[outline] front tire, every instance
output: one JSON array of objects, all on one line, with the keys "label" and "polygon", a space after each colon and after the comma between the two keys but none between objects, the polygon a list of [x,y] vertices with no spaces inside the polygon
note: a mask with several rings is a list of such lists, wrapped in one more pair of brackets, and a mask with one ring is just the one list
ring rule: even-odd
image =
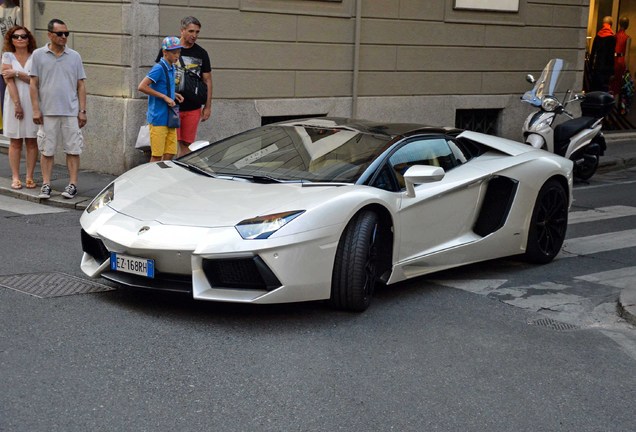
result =
[{"label": "front tire", "polygon": [[331,302],[335,308],[361,312],[366,310],[370,304],[371,299],[378,277],[379,253],[378,249],[379,241],[379,217],[375,212],[366,210],[361,212],[349,222],[340,240],[336,254],[332,279]]},{"label": "front tire", "polygon": [[545,183],[538,193],[531,219],[525,255],[526,261],[542,264],[550,262],[560,251],[565,238],[568,218],[568,196],[564,187],[556,180],[552,179]]}]

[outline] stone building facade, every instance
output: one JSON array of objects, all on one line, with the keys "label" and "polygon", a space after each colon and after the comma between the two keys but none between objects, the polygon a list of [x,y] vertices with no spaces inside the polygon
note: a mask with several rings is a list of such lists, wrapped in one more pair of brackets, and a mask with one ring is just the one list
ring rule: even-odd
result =
[{"label": "stone building facade", "polygon": [[[82,158],[82,167],[116,175],[141,162],[140,153],[132,148],[139,128],[145,122],[146,100],[136,87],[155,60],[163,36],[178,35],[180,18],[192,14],[203,24],[199,42],[210,54],[213,68],[214,95],[212,119],[200,126],[199,139],[215,140],[281,118],[322,115],[461,126],[474,112],[477,123],[485,111],[496,134],[519,140],[522,122],[529,109],[519,103],[519,96],[529,87],[524,79],[527,72],[538,73],[550,57],[563,57],[574,66],[579,84],[582,80],[589,9],[588,0],[147,0],[29,0],[25,20],[35,32],[39,45],[46,42],[46,24],[53,17],[64,19],[72,33],[68,44],[82,54],[88,77],[88,124],[85,129],[87,148]],[[511,6],[511,10],[495,10],[503,4]]]}]

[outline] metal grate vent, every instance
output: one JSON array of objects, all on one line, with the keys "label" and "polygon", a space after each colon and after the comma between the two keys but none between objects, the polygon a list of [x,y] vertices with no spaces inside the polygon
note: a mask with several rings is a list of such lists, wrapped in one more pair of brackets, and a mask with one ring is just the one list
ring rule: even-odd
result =
[{"label": "metal grate vent", "polygon": [[497,134],[498,130],[498,122],[501,111],[500,109],[458,109],[456,112],[455,127],[468,130],[489,134]]},{"label": "metal grate vent", "polygon": [[538,326],[549,328],[549,329],[559,331],[564,331],[577,330],[580,328],[575,325],[565,323],[548,318],[542,318],[533,321],[529,321],[528,324]]},{"label": "metal grate vent", "polygon": [[0,276],[0,286],[37,297],[42,298],[65,296],[77,294],[86,294],[102,292],[114,290],[115,288],[62,273],[52,272],[54,273],[36,273]]}]

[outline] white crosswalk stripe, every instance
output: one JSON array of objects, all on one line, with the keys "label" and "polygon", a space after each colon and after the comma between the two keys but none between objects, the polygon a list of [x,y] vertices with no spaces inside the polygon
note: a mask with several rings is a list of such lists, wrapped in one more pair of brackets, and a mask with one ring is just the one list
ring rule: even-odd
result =
[{"label": "white crosswalk stripe", "polygon": [[636,267],[628,267],[624,268],[580,276],[575,279],[583,280],[598,283],[608,286],[612,286],[618,288],[625,288],[632,287],[636,279]]},{"label": "white crosswalk stripe", "polygon": [[[583,327],[599,327],[607,329],[621,329],[632,328],[616,314],[616,300],[621,289],[633,286],[636,282],[636,265],[616,269],[573,276],[571,280],[555,282],[547,281],[533,284],[513,286],[511,280],[499,278],[497,269],[488,273],[489,278],[479,278],[479,269],[466,273],[466,279],[430,279],[433,283],[491,297],[513,306],[544,314],[559,321]],[[625,230],[566,239],[562,253],[556,258],[561,259],[631,248],[636,248],[636,229]],[[589,210],[570,212],[569,223],[573,225],[636,216],[636,207],[624,206],[610,206]],[[509,272],[511,267],[507,266],[502,272]]]},{"label": "white crosswalk stripe", "polygon": [[[563,253],[559,255],[559,258],[565,258],[615,250],[636,247],[636,229],[614,232],[575,238],[566,239],[564,244]],[[574,224],[601,221],[605,220],[631,216],[636,216],[636,207],[624,206],[609,206],[591,210],[571,212],[569,215],[569,224]]]},{"label": "white crosswalk stripe", "polygon": [[566,240],[563,248],[566,253],[563,257],[570,257],[578,255],[586,255],[596,253],[628,248],[632,247],[636,247],[636,229],[607,233],[576,238]]},{"label": "white crosswalk stripe", "polygon": [[569,225],[586,222],[591,222],[609,219],[626,216],[636,216],[636,207],[624,206],[610,206],[608,207],[603,207],[591,210],[583,211],[578,211],[569,213],[568,220]]},{"label": "white crosswalk stripe", "polygon": [[60,213],[68,210],[40,204],[27,201],[2,195],[0,195],[0,210],[2,210],[23,215],[45,214],[52,213]]}]

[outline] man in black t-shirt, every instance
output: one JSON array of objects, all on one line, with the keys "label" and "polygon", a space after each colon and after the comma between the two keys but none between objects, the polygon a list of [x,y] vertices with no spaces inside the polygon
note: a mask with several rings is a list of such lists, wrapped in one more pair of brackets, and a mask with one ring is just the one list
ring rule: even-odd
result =
[{"label": "man in black t-shirt", "polygon": [[180,105],[180,114],[181,126],[177,131],[177,137],[179,144],[179,156],[189,153],[189,145],[196,140],[199,121],[207,121],[211,115],[211,103],[213,86],[212,81],[211,64],[207,51],[196,43],[201,27],[200,21],[192,15],[181,19],[180,42],[182,46],[180,60],[176,63],[175,90],[178,94],[183,89],[184,79],[184,68],[196,73],[207,86],[207,99],[204,105],[200,105],[184,96],[184,100]]}]

